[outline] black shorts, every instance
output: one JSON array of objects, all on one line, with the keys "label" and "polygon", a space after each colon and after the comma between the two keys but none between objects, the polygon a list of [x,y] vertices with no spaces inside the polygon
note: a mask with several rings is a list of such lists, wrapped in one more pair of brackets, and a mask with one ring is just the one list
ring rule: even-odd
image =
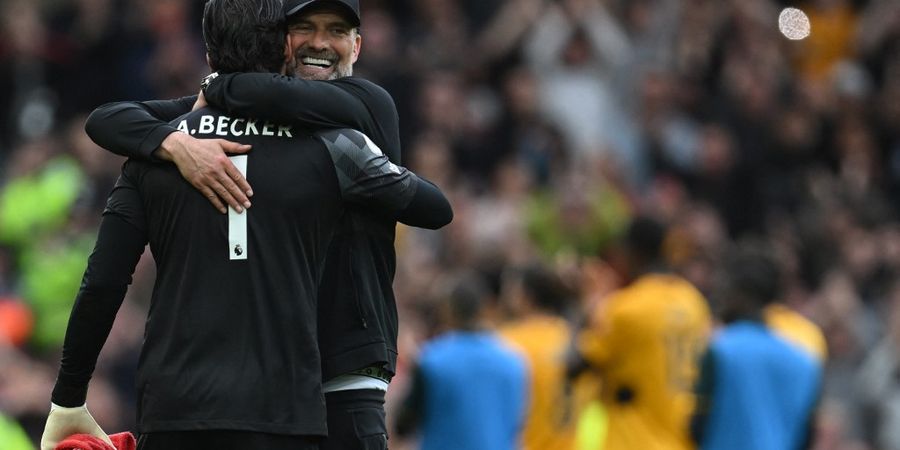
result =
[{"label": "black shorts", "polygon": [[264,433],[228,430],[204,430],[202,431],[187,431],[155,432],[143,434],[139,437],[137,444],[137,450],[192,450],[205,449],[228,450],[248,450],[253,449],[276,450],[318,450],[322,438],[318,436],[281,435]]},{"label": "black shorts", "polygon": [[384,405],[385,391],[371,389],[340,391],[325,394],[327,411],[328,437],[320,443],[320,450],[386,450],[388,441]]}]

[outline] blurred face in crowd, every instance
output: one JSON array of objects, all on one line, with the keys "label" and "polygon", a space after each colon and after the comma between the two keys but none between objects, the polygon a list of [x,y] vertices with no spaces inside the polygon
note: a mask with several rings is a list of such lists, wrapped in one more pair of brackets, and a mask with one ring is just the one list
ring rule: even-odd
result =
[{"label": "blurred face in crowd", "polygon": [[288,23],[288,43],[294,59],[292,66],[294,75],[300,78],[312,80],[331,80],[352,75],[352,67],[358,57],[361,45],[361,39],[356,28],[338,11],[326,5],[289,17]]}]

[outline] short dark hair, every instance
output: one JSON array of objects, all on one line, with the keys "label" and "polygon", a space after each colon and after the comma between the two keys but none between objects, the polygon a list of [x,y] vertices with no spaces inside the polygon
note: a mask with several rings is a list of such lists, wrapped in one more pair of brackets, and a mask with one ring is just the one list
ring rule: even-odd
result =
[{"label": "short dark hair", "polygon": [[453,281],[449,292],[448,305],[450,314],[452,319],[459,328],[469,328],[476,325],[481,316],[491,292],[484,279],[473,271],[472,273],[465,273],[459,276]]},{"label": "short dark hair", "polygon": [[286,28],[283,13],[283,0],[208,0],[204,8],[203,21],[203,34],[211,68],[221,73],[238,72],[279,72],[284,64],[284,50],[286,42]]},{"label": "short dark hair", "polygon": [[543,311],[557,314],[561,314],[566,309],[567,303],[574,294],[557,274],[541,263],[533,263],[522,268],[520,273],[522,286],[535,307]]},{"label": "short dark hair", "polygon": [[726,257],[725,262],[726,277],[730,290],[759,306],[763,306],[776,300],[781,292],[783,283],[781,267],[771,244],[761,239],[751,238],[745,238],[736,244]]}]

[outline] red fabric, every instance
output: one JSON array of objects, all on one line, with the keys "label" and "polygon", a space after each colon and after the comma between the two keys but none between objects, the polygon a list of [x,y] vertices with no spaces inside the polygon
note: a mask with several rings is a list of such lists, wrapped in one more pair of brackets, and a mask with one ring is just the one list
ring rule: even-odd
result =
[{"label": "red fabric", "polygon": [[[109,445],[99,438],[85,434],[76,434],[68,437],[59,443],[54,450],[113,450]],[[114,450],[135,450],[136,446],[136,442],[134,436],[129,432],[122,432],[108,436],[114,445]]]},{"label": "red fabric", "polygon": [[136,450],[136,441],[134,436],[129,432],[122,432],[111,435],[110,438],[114,445],[117,450]]}]

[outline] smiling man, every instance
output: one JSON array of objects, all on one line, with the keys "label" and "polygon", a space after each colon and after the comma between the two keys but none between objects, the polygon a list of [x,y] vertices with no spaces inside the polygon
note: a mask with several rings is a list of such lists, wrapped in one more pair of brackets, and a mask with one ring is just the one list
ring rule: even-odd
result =
[{"label": "smiling man", "polygon": [[[318,441],[328,432],[317,335],[319,293],[329,247],[350,203],[379,211],[392,221],[422,212],[418,205],[445,205],[444,221],[450,222],[450,207],[436,189],[390,161],[366,136],[355,130],[330,129],[313,134],[291,124],[254,118],[234,119],[216,108],[206,106],[182,116],[167,125],[208,140],[221,136],[256,147],[252,154],[232,157],[258,189],[253,210],[220,215],[184,180],[174,166],[132,158],[127,161],[106,205],[94,251],[91,255],[69,320],[57,381],[51,395],[52,404],[41,440],[41,450],[52,450],[70,434],[87,433],[111,443],[89,413],[85,402],[89,382],[145,244],[149,243],[157,269],[137,372],[137,413],[140,450],[222,449],[319,450]],[[210,68],[225,72],[250,71],[276,73],[284,69],[286,32],[282,0],[209,0],[204,9],[203,32]],[[438,216],[429,210],[426,222]]]},{"label": "smiling man", "polygon": [[[320,284],[318,308],[318,338],[327,407],[329,438],[319,445],[325,450],[343,450],[351,448],[387,449],[384,397],[396,368],[398,323],[396,303],[392,286],[396,266],[394,242],[396,221],[362,208],[348,208],[328,249],[325,273]],[[296,125],[296,129],[352,128],[361,131],[375,143],[394,164],[401,164],[398,114],[390,94],[372,82],[351,75],[361,48],[359,4],[358,0],[287,0],[284,5],[287,16],[290,71],[295,77],[266,73],[221,73],[206,84],[203,94],[210,105],[222,109],[231,119],[228,129],[240,118]],[[174,160],[183,176],[224,212],[223,202],[237,208],[247,200],[243,195],[249,188],[225,156],[224,150],[243,150],[222,139],[199,140],[167,123],[190,110],[198,96],[189,96],[177,100],[111,103],[100,107],[89,117],[85,130],[96,143],[114,153],[147,161]]]},{"label": "smiling man", "polygon": [[293,71],[297,77],[309,80],[331,80],[351,76],[354,64],[358,58],[362,41],[359,30],[358,2],[328,1],[313,1],[301,2],[287,11],[289,44],[295,57],[295,66]]}]

